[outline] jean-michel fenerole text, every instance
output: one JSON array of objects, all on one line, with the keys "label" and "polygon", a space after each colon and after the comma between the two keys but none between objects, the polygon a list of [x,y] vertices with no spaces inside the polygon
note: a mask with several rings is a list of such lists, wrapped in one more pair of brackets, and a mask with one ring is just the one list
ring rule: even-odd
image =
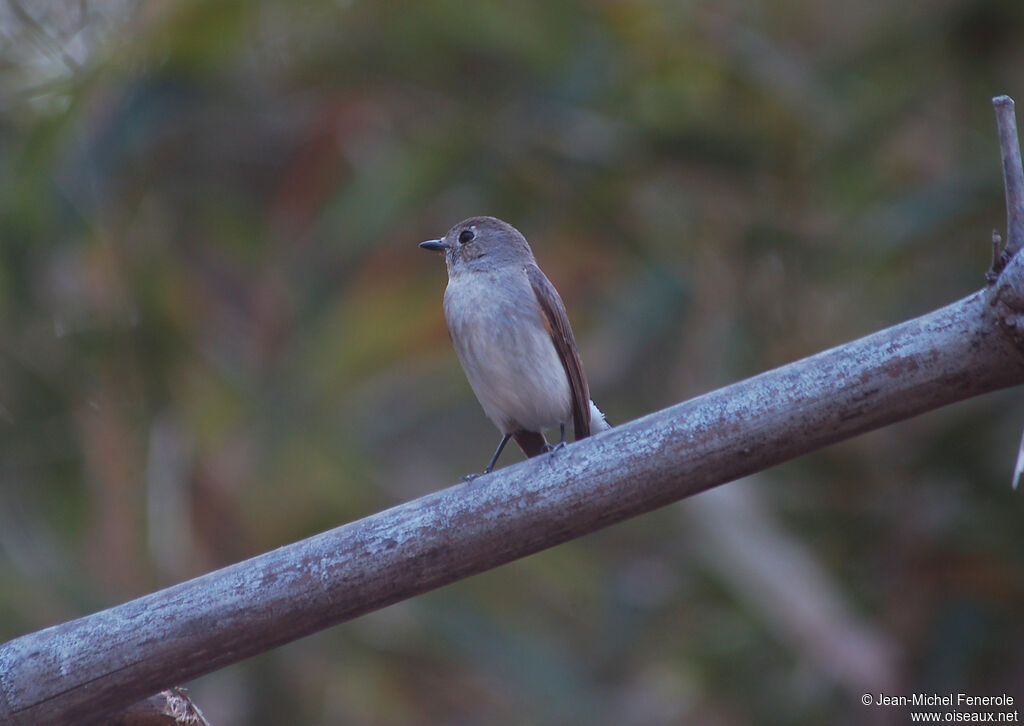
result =
[{"label": "jean-michel fenerole text", "polygon": [[880,706],[958,706],[962,707],[979,706],[1012,706],[1015,702],[1012,696],[1005,694],[990,696],[974,696],[962,693],[949,693],[945,694],[929,693],[915,693],[909,696],[897,696],[880,693],[876,697],[873,705]]}]

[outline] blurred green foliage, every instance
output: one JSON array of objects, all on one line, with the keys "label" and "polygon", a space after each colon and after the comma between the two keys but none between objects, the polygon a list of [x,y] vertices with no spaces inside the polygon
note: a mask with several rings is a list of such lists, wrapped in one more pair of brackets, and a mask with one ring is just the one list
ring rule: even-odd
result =
[{"label": "blurred green foliage", "polygon": [[[6,0],[0,11],[0,640],[96,610],[442,487],[483,465],[496,441],[451,352],[441,313],[444,265],[415,246],[474,213],[501,215],[523,231],[568,305],[597,401],[620,422],[935,308],[982,286],[991,229],[1003,225],[1000,165],[989,98],[1003,92],[1024,99],[1024,4],[1016,0],[658,2],[648,1],[480,3],[125,1],[57,3]],[[893,713],[860,706],[859,690],[1024,694],[1024,542],[1021,499],[1008,488],[1022,417],[1013,390],[939,411],[799,460],[732,487],[761,527],[741,527],[740,555],[726,557],[730,515],[708,495],[371,615],[197,681],[192,694],[216,724],[795,724],[892,722]],[[758,569],[742,558],[752,550],[779,555]]]}]

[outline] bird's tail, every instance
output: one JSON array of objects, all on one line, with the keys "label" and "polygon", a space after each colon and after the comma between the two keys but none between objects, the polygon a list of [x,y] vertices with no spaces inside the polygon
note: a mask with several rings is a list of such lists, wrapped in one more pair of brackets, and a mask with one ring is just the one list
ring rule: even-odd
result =
[{"label": "bird's tail", "polygon": [[[526,455],[528,457],[533,457],[551,450],[542,433],[530,431],[523,429],[518,429],[512,433],[513,438]],[[591,419],[590,424],[591,435],[611,428],[611,424],[607,420],[605,416],[591,399],[590,404]]]},{"label": "bird's tail", "polygon": [[511,434],[527,457],[533,457],[545,452],[548,450],[546,441],[542,433],[530,431],[523,429],[518,429]]}]

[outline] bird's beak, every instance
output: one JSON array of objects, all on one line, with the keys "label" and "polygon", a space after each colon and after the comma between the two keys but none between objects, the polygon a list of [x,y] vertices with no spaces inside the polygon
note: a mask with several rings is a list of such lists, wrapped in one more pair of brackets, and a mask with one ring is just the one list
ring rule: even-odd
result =
[{"label": "bird's beak", "polygon": [[419,247],[426,250],[440,252],[444,252],[447,248],[447,246],[442,239],[436,239],[432,240],[428,240],[420,243]]}]

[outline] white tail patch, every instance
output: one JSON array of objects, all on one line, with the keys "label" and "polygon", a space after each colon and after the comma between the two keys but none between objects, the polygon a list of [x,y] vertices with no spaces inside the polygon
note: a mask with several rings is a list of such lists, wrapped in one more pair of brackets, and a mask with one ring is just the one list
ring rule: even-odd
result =
[{"label": "white tail patch", "polygon": [[607,421],[605,416],[591,399],[590,404],[591,428],[591,433],[595,434],[611,428],[611,426]]}]

